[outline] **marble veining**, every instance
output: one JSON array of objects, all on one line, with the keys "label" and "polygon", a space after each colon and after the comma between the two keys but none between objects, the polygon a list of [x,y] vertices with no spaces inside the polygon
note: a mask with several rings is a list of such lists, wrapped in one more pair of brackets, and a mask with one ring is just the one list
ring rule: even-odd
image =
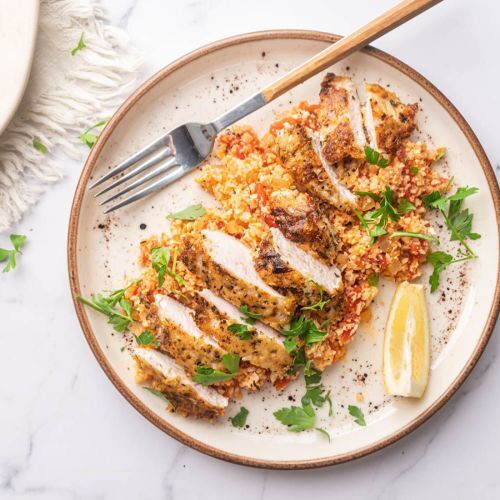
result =
[{"label": "marble veining", "polygon": [[[0,276],[1,339],[4,347],[0,351],[0,499],[157,499],[180,500],[203,499],[274,500],[308,498],[376,499],[385,500],[426,498],[491,499],[500,497],[497,445],[500,440],[500,405],[497,394],[500,383],[499,340],[497,331],[470,377],[450,402],[421,428],[389,448],[354,462],[319,470],[290,472],[257,470],[222,462],[190,449],[169,438],[139,415],[112,386],[91,354],[76,319],[69,294],[66,266],[66,229],[71,199],[86,151],[82,145],[82,162],[64,159],[67,175],[14,230],[30,237],[17,271]],[[276,2],[257,1],[240,5],[228,0],[130,0],[102,0],[114,23],[126,29],[145,55],[144,78],[178,56],[201,45],[235,33],[270,28],[303,28],[345,33],[397,2],[393,0],[339,2],[323,0]],[[500,146],[496,116],[500,111],[500,95],[497,89],[500,73],[496,51],[498,32],[495,20],[500,16],[500,4],[479,0],[472,6],[465,0],[444,3],[406,26],[374,43],[410,64],[430,79],[456,104],[477,133],[498,174],[500,169]],[[9,235],[0,234],[0,247],[5,243]],[[481,74],[481,94],[475,94]]]}]

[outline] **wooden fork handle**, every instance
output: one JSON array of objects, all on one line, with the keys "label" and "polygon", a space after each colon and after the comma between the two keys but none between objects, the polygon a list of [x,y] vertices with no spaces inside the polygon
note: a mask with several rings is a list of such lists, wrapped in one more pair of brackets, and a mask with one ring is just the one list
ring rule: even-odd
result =
[{"label": "wooden fork handle", "polygon": [[352,34],[343,38],[268,86],[260,92],[267,103],[278,97],[293,87],[370,43],[374,40],[409,20],[443,0],[404,0],[386,12]]}]

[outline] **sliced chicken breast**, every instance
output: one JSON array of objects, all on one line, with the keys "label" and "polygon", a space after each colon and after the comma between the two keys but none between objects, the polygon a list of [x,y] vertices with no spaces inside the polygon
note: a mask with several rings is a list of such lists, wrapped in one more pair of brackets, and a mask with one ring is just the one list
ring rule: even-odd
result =
[{"label": "sliced chicken breast", "polygon": [[265,282],[278,289],[281,293],[292,295],[302,307],[316,303],[323,294],[324,299],[337,295],[342,289],[342,282],[340,270],[335,266],[329,266],[319,260],[314,258],[294,243],[285,237],[279,229],[271,228],[268,236],[263,242],[255,259],[257,271]]},{"label": "sliced chicken breast", "polygon": [[418,110],[418,104],[403,104],[396,94],[377,84],[371,83],[367,83],[365,86],[367,101],[365,108],[365,124],[371,147],[378,151],[391,154],[396,152],[403,140],[409,137],[412,132],[415,128],[415,117]]},{"label": "sliced chicken breast", "polygon": [[[238,353],[242,359],[270,371],[270,377],[272,382],[286,375],[292,363],[292,358],[283,345],[284,338],[281,334],[259,321],[252,325],[247,325],[243,319],[243,315],[236,307],[206,288],[199,293],[199,300],[196,309],[195,320],[200,329],[212,335],[226,349],[231,352]],[[241,338],[229,330],[229,326],[236,324],[246,325],[249,333],[249,338]]]},{"label": "sliced chicken breast", "polygon": [[213,418],[223,415],[228,403],[228,399],[213,389],[193,382],[189,374],[170,357],[158,351],[151,349],[138,348],[134,350],[133,356],[136,363],[136,382],[144,385],[156,391],[160,391],[170,403],[170,409],[185,416],[193,416],[197,418]]},{"label": "sliced chicken breast", "polygon": [[299,191],[308,193],[315,198],[334,206],[350,206],[355,203],[356,197],[348,188],[342,185],[336,173],[335,168],[330,165],[322,152],[321,137],[318,132],[296,125],[280,130],[272,140],[271,147],[276,153],[285,167],[293,177]]},{"label": "sliced chicken breast", "polygon": [[218,231],[205,230],[199,235],[186,239],[181,258],[187,267],[201,279],[208,288],[234,305],[238,307],[246,305],[253,311],[262,315],[262,322],[276,328],[284,327],[290,320],[293,315],[296,305],[292,298],[283,296],[264,282],[254,268],[251,251],[236,238]]},{"label": "sliced chicken breast", "polygon": [[206,366],[222,370],[221,359],[226,352],[214,339],[207,335],[199,329],[194,319],[194,311],[167,295],[155,294],[155,308],[159,321],[155,323],[155,337],[159,343],[159,349],[168,354],[190,374],[195,374],[197,366]]},{"label": "sliced chicken breast", "polygon": [[321,84],[320,97],[320,107],[318,113],[318,119],[320,127],[319,132],[321,139],[321,152],[327,163],[331,165],[350,158],[363,158],[366,144],[366,138],[364,130],[360,105],[355,85],[350,78],[327,73]]}]

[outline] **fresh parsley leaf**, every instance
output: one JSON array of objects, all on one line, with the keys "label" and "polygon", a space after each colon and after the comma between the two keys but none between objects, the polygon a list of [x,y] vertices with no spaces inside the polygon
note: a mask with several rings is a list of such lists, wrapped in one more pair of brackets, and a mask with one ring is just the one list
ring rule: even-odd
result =
[{"label": "fresh parsley leaf", "polygon": [[414,176],[418,174],[419,170],[419,168],[415,166],[411,166],[410,169],[410,171]]},{"label": "fresh parsley leaf", "polygon": [[147,330],[145,330],[139,335],[138,336],[134,334],[135,339],[138,345],[147,346],[151,345],[155,347],[159,345],[159,343],[155,338],[153,333]]},{"label": "fresh parsley leaf", "polygon": [[247,324],[254,325],[256,321],[262,317],[262,314],[257,313],[250,311],[247,305],[242,305],[239,309],[239,311],[245,316],[242,318]]},{"label": "fresh parsley leaf", "polygon": [[8,261],[3,270],[4,273],[16,268],[17,263],[16,256],[22,254],[21,249],[23,245],[27,238],[25,235],[11,234],[10,239],[13,249],[6,249],[0,248],[0,262]]},{"label": "fresh parsley leaf", "polygon": [[380,196],[375,193],[371,192],[363,191],[355,191],[354,193],[359,196],[365,196],[369,197],[376,202],[380,202],[381,199]]},{"label": "fresh parsley leaf", "polygon": [[151,249],[151,255],[152,267],[158,274],[158,287],[162,287],[165,279],[165,274],[175,279],[180,286],[185,285],[185,280],[180,275],[176,273],[177,259],[177,248],[174,249],[171,268],[168,267],[170,262],[171,256],[169,248],[165,247],[158,247]]},{"label": "fresh parsley leaf", "polygon": [[397,231],[396,231],[391,234],[390,238],[399,237],[409,237],[421,239],[437,243],[440,241],[434,236],[415,232]]},{"label": "fresh parsley leaf", "polygon": [[329,433],[325,430],[323,428],[315,427],[315,430],[319,432],[319,433],[323,435],[327,438],[330,443],[331,441],[331,439]]},{"label": "fresh parsley leaf", "polygon": [[442,251],[437,251],[427,254],[427,262],[433,266],[433,272],[429,279],[429,283],[431,286],[431,293],[438,289],[439,281],[440,274],[445,268],[453,262],[453,256]]},{"label": "fresh parsley leaf", "polygon": [[76,47],[71,50],[70,54],[73,56],[75,56],[77,52],[81,51],[82,49],[86,48],[86,44],[84,42],[84,31],[83,33],[82,31],[81,36]]},{"label": "fresh parsley leaf", "polygon": [[229,353],[224,355],[223,355],[221,360],[223,365],[230,373],[235,374],[239,371],[239,366],[240,358],[238,354],[233,354]]},{"label": "fresh parsley leaf", "polygon": [[229,325],[227,329],[232,333],[233,333],[242,340],[247,340],[251,339],[252,335],[252,331],[248,329],[248,326],[244,324],[239,324],[236,323]]},{"label": "fresh parsley leaf", "polygon": [[207,213],[206,209],[200,204],[196,204],[188,207],[178,212],[169,214],[166,219],[170,219],[185,220],[192,221],[203,216]]},{"label": "fresh parsley leaf", "polygon": [[330,303],[330,299],[326,299],[326,300],[323,299],[324,293],[322,286],[312,280],[308,280],[311,282],[319,289],[320,297],[318,301],[314,304],[300,308],[303,310],[308,310],[312,311],[319,310],[323,310],[326,304]]},{"label": "fresh parsley leaf", "polygon": [[388,163],[389,163],[387,159],[382,156],[379,152],[368,146],[366,146],[364,151],[365,153],[365,158],[368,163],[376,165],[383,168],[387,167]]},{"label": "fresh parsley leaf", "polygon": [[373,273],[369,275],[367,279],[369,285],[372,286],[377,286],[379,282],[379,277],[377,274]]},{"label": "fresh parsley leaf", "polygon": [[85,144],[91,149],[97,141],[98,135],[89,132],[106,124],[108,120],[109,119],[105,119],[98,122],[87,129],[84,133],[79,136],[83,143]]},{"label": "fresh parsley leaf", "polygon": [[206,386],[225,381],[233,379],[237,374],[235,373],[227,373],[208,367],[196,367],[196,374],[192,378],[193,381],[202,385]]},{"label": "fresh parsley leaf", "polygon": [[436,190],[428,194],[422,195],[421,198],[425,206],[430,207],[439,208],[441,205],[444,209],[445,199],[446,197],[439,191]]},{"label": "fresh parsley leaf", "polygon": [[398,205],[397,212],[398,210],[398,214],[402,215],[411,211],[415,210],[415,206],[412,203],[405,199],[403,199]]},{"label": "fresh parsley leaf", "polygon": [[125,331],[133,320],[132,315],[132,303],[123,297],[126,289],[121,289],[110,293],[107,297],[100,294],[91,295],[91,299],[90,301],[78,295],[77,299],[93,309],[107,316],[108,318],[108,324],[112,325],[115,331],[121,333]]},{"label": "fresh parsley leaf", "polygon": [[353,405],[348,405],[348,410],[350,415],[355,418],[355,422],[359,425],[362,426],[366,426],[365,418],[361,409],[357,406]]},{"label": "fresh parsley leaf", "polygon": [[236,354],[228,354],[223,355],[221,360],[222,364],[229,373],[224,372],[208,367],[197,366],[196,371],[196,375],[192,377],[192,380],[205,386],[232,379],[238,374],[240,357]]},{"label": "fresh parsley leaf", "polygon": [[48,152],[49,150],[48,149],[42,142],[37,139],[33,139],[32,144],[35,149],[43,154],[49,153]]},{"label": "fresh parsley leaf", "polygon": [[229,419],[234,427],[241,428],[245,426],[247,418],[249,414],[249,412],[246,408],[242,406],[237,414]]},{"label": "fresh parsley leaf", "polygon": [[164,394],[160,391],[151,387],[143,386],[143,389],[147,390],[149,392],[165,401],[166,403],[171,404],[170,402]]},{"label": "fresh parsley leaf", "polygon": [[322,341],[328,332],[326,331],[320,330],[312,320],[307,320],[308,330],[305,335],[304,339],[307,345],[310,345]]},{"label": "fresh parsley leaf", "polygon": [[313,409],[309,406],[305,408],[297,406],[292,406],[289,408],[283,408],[273,413],[276,419],[287,426],[289,432],[301,432],[308,429],[314,428],[316,420],[316,417]]},{"label": "fresh parsley leaf", "polygon": [[299,342],[288,339],[285,339],[283,343],[285,350],[289,353],[290,353],[296,349],[298,345],[298,343]]}]

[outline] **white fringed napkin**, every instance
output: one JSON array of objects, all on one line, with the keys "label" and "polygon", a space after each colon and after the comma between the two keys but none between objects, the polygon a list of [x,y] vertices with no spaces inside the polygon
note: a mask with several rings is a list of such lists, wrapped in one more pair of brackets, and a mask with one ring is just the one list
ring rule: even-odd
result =
[{"label": "white fringed napkin", "polygon": [[[123,31],[108,24],[102,11],[94,0],[41,0],[39,28],[31,76],[23,101],[12,122],[0,138],[0,232],[9,228],[37,201],[48,185],[60,179],[63,174],[61,167],[53,158],[52,151],[59,150],[73,158],[83,158],[88,151],[81,147],[79,135],[96,122],[110,115],[135,85],[140,59],[137,51],[132,47]],[[71,57],[70,52],[77,44],[83,31],[86,48]],[[50,150],[45,155],[33,147],[33,138],[39,140]]]}]

